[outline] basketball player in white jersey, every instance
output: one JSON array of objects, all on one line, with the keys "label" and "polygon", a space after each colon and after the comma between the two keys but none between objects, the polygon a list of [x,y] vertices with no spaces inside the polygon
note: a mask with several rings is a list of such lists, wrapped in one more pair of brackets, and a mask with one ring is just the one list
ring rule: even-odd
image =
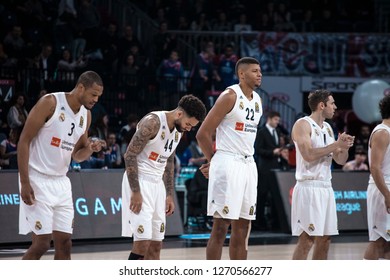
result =
[{"label": "basketball player in white jersey", "polygon": [[[208,215],[213,217],[214,221],[210,238],[207,246],[206,255],[207,259],[221,259],[223,246],[229,226],[231,225],[231,233],[229,249],[230,259],[247,259],[247,245],[250,232],[250,224],[256,217],[257,179],[257,168],[253,157],[254,147],[258,124],[262,115],[262,102],[260,97],[254,90],[261,85],[262,74],[260,64],[255,58],[245,57],[236,62],[236,74],[239,79],[239,83],[228,87],[219,97],[199,129],[196,137],[201,148],[209,163],[204,164],[200,167],[204,175],[209,178],[208,195]],[[213,152],[213,135],[216,131],[216,153]]]},{"label": "basketball player in white jersey", "polygon": [[390,94],[380,100],[379,107],[382,119],[382,123],[376,126],[372,132],[369,142],[368,153],[370,172],[369,182],[367,192],[367,213],[369,236],[369,243],[364,255],[364,259],[390,259],[390,181]]},{"label": "basketball player in white jersey", "polygon": [[174,163],[175,151],[184,131],[189,131],[201,121],[203,121],[206,114],[206,109],[203,103],[196,97],[192,95],[185,95],[180,100],[177,108],[171,111],[158,111],[149,113],[138,123],[136,131],[129,144],[124,157],[126,169],[122,183],[122,236],[133,236],[133,247],[128,259],[132,260],[151,259],[156,260],[160,259],[160,253],[165,233],[166,217],[174,213],[174,202],[173,198],[174,186]]},{"label": "basketball player in white jersey", "polygon": [[19,234],[26,234],[32,231],[32,244],[23,257],[23,259],[39,259],[49,248],[52,239],[54,243],[55,259],[71,259],[71,235],[73,231],[74,212],[70,179],[66,175],[72,158],[78,162],[88,159],[92,153],[100,151],[103,144],[101,141],[91,141],[88,137],[88,131],[91,121],[91,114],[89,110],[93,107],[103,92],[103,85],[102,80],[98,74],[92,71],[88,71],[81,74],[74,89],[70,92],[59,92],[45,95],[38,101],[29,114],[19,141],[18,149],[19,184],[21,197],[19,221]]},{"label": "basketball player in white jersey", "polygon": [[310,250],[314,244],[313,259],[327,259],[330,242],[330,235],[338,235],[336,206],[333,189],[331,183],[331,169],[332,159],[340,165],[344,165],[348,157],[348,149],[353,145],[354,137],[344,133],[339,135],[336,142],[332,128],[325,120],[332,118],[337,108],[331,92],[321,89],[310,93],[308,97],[308,104],[312,112],[311,115],[297,120],[292,129],[292,136],[296,149],[296,184],[293,191],[291,221],[292,235],[298,236],[298,242],[293,255],[293,259],[306,259]]}]

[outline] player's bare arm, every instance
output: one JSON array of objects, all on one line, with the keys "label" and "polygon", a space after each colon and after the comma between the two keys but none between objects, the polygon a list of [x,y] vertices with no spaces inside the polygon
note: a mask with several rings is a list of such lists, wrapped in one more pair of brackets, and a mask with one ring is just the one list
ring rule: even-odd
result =
[{"label": "player's bare arm", "polygon": [[126,152],[124,156],[126,172],[127,174],[131,190],[134,192],[139,192],[140,190],[138,178],[138,174],[137,155],[140,154],[150,139],[153,139],[156,135],[159,129],[160,125],[160,121],[157,115],[153,114],[149,114],[142,119],[139,124],[139,127],[135,133],[128,146]]},{"label": "player's bare arm", "polygon": [[382,165],[384,158],[386,150],[390,142],[390,137],[389,133],[385,130],[378,130],[373,133],[370,143],[371,149],[370,171],[373,178],[378,189],[383,195],[385,199],[386,209],[390,209],[390,192],[385,182],[382,170]]},{"label": "player's bare arm", "polygon": [[167,196],[169,196],[173,195],[174,185],[174,165],[175,151],[167,160],[167,162],[164,173],[163,178],[166,189]]},{"label": "player's bare arm", "polygon": [[307,121],[303,120],[298,120],[294,125],[292,131],[292,139],[296,142],[299,149],[305,161],[310,162],[315,161],[340,149],[348,149],[353,145],[353,140],[351,145],[351,140],[345,140],[341,137],[335,142],[331,144],[324,147],[318,148],[313,148],[311,144],[311,129],[310,125]]},{"label": "player's bare arm", "polygon": [[163,177],[164,183],[165,184],[167,197],[166,202],[166,213],[168,216],[172,214],[173,214],[174,208],[175,208],[174,203],[173,197],[174,185],[174,164],[175,152],[168,158],[167,162]]},{"label": "player's bare arm", "polygon": [[45,123],[47,121],[51,118],[55,110],[56,104],[56,98],[52,95],[47,95],[41,98],[34,107],[33,107],[28,116],[23,130],[20,137],[18,144],[18,151],[17,155],[18,159],[18,167],[20,175],[21,187],[21,197],[24,202],[29,205],[32,205],[35,199],[33,191],[30,185],[28,169],[29,155],[30,144],[32,140],[37,134],[38,132]]}]

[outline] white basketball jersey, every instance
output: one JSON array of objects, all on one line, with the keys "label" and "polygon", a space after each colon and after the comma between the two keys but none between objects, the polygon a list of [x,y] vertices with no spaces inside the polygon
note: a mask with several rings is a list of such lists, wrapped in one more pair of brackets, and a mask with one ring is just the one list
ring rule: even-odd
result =
[{"label": "white basketball jersey", "polygon": [[56,107],[52,116],[38,132],[36,136],[32,141],[30,145],[29,159],[29,166],[39,172],[44,174],[58,176],[66,175],[71,160],[71,156],[75,145],[82,135],[85,133],[87,125],[87,109],[83,106],[81,106],[79,112],[75,114],[69,106],[64,92],[52,93],[52,94],[56,99]]},{"label": "white basketball jersey", "polygon": [[[381,168],[382,173],[385,178],[385,179],[387,183],[390,179],[390,146],[388,146],[385,153]],[[381,123],[374,128],[371,134],[372,137],[373,133],[377,131],[382,129],[387,130],[390,136],[390,127],[382,123]],[[371,163],[371,138],[370,136],[368,151],[368,159],[370,165]],[[371,174],[370,173],[369,182],[370,183],[375,183],[373,178]]]},{"label": "white basketball jersey", "polygon": [[166,111],[161,111],[157,112],[151,112],[158,116],[160,120],[160,127],[158,132],[154,139],[151,139],[147,144],[143,150],[137,157],[138,168],[139,174],[152,175],[162,178],[168,158],[172,155],[180,141],[182,134],[174,128],[171,133],[167,122],[166,115]]},{"label": "white basketball jersey", "polygon": [[[304,160],[298,146],[296,142],[294,141],[296,149],[296,180],[300,181],[309,179],[312,180],[330,181],[332,177],[331,174],[332,153],[325,156],[317,160],[312,162],[308,162]],[[311,143],[313,148],[321,148],[333,143],[335,140],[332,128],[327,122],[323,122],[323,127],[321,128],[314,120],[309,117],[304,117],[303,119],[310,123],[311,131]]]},{"label": "white basketball jersey", "polygon": [[244,94],[238,84],[228,87],[236,93],[236,100],[233,108],[223,119],[216,130],[216,149],[246,156],[252,156],[254,153],[254,143],[256,138],[258,125],[263,112],[261,98],[254,90],[253,93],[253,99],[249,100]]}]

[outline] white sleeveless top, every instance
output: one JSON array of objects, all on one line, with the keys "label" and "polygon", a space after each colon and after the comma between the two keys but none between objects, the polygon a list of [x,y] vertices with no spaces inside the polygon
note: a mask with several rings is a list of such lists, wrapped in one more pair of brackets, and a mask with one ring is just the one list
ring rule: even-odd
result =
[{"label": "white sleeveless top", "polygon": [[[332,153],[312,162],[308,162],[304,160],[298,146],[294,140],[294,142],[296,149],[296,171],[295,176],[297,181],[308,180],[313,180],[330,181],[332,177],[331,173]],[[322,128],[313,120],[309,116],[302,118],[309,123],[311,128],[311,143],[313,148],[319,148],[327,146],[335,142],[333,131],[331,127],[327,122],[323,122],[323,126]]]},{"label": "white sleeveless top", "polygon": [[30,145],[29,158],[29,166],[39,172],[44,174],[56,176],[63,176],[67,173],[71,160],[71,156],[75,145],[80,138],[85,133],[87,126],[87,109],[83,106],[81,106],[79,112],[75,114],[69,106],[64,92],[51,93],[56,99],[56,107],[52,116],[38,132],[36,136],[32,141]]},{"label": "white sleeveless top", "polygon": [[[387,184],[390,182],[390,144],[386,149],[383,161],[381,166],[381,170]],[[382,130],[382,129],[387,130],[390,136],[390,127],[382,123],[378,125],[373,129],[373,130],[370,137],[368,151],[368,160],[370,165],[371,163],[371,146],[370,148],[371,142],[371,137],[375,131]],[[375,183],[373,178],[371,174],[370,173],[369,182],[370,183]]]},{"label": "white sleeveless top", "polygon": [[151,113],[157,115],[160,120],[160,127],[158,132],[154,139],[151,139],[147,144],[143,150],[137,157],[139,175],[151,175],[156,176],[162,178],[166,166],[167,160],[172,154],[175,150],[180,141],[182,134],[174,128],[172,132],[170,132],[167,122],[166,115],[165,111],[151,112]]},{"label": "white sleeveless top", "polygon": [[228,87],[236,93],[236,100],[233,108],[223,119],[216,130],[216,149],[227,152],[247,156],[252,156],[254,153],[254,143],[256,138],[258,125],[263,112],[261,99],[257,92],[253,91],[253,99],[249,100],[244,94],[238,84]]}]

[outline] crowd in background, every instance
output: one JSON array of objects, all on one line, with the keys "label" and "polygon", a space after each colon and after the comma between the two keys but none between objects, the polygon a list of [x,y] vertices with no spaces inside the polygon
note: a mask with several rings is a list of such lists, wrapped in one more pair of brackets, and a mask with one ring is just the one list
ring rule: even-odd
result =
[{"label": "crowd in background", "polygon": [[[369,4],[352,1],[310,0],[296,2],[290,1],[245,1],[167,0],[133,1],[155,21],[160,28],[153,38],[153,46],[144,46],[134,34],[133,26],[129,24],[122,26],[103,11],[98,10],[93,0],[63,0],[55,1],[19,0],[0,4],[0,67],[10,67],[35,69],[45,73],[43,77],[31,77],[27,92],[17,91],[7,104],[1,104],[0,165],[1,169],[16,169],[17,142],[29,111],[44,93],[66,89],[58,88],[62,81],[74,83],[77,78],[76,71],[89,68],[104,72],[109,88],[122,88],[127,93],[132,93],[134,106],[140,106],[142,98],[139,94],[146,85],[139,79],[144,75],[153,75],[159,87],[161,108],[167,109],[169,102],[178,103],[180,90],[187,90],[203,99],[207,90],[216,96],[229,85],[237,82],[234,66],[238,58],[235,46],[228,44],[218,51],[212,42],[205,42],[192,65],[182,65],[175,37],[166,30],[221,31],[335,32],[366,32],[375,30],[374,7]],[[135,112],[129,114],[118,124],[109,120],[116,113],[100,105],[93,109],[90,135],[106,140],[107,148],[91,156],[90,160],[78,164],[73,162],[69,168],[77,170],[81,168],[124,168],[123,155],[141,117]],[[366,124],[356,136],[356,149],[351,152],[350,161],[343,167],[334,167],[345,170],[367,170],[367,142],[372,128]],[[178,166],[198,166],[204,159],[194,137],[195,131],[184,138],[177,151]],[[280,169],[287,170],[295,167],[293,146],[289,137],[289,132],[279,125],[281,147],[285,147],[280,154]],[[185,69],[190,71],[190,81],[186,84],[178,85],[177,78],[182,77]],[[150,47],[154,48],[154,58],[148,57]]]}]

